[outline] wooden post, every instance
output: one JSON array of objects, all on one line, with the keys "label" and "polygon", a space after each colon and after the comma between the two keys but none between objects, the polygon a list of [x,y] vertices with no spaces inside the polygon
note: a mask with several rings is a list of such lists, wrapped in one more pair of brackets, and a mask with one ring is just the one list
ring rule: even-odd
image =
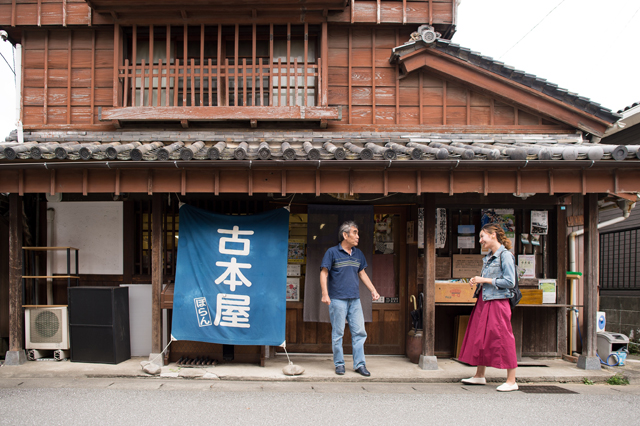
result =
[{"label": "wooden post", "polygon": [[423,344],[422,353],[419,360],[419,365],[422,370],[438,370],[437,360],[435,353],[435,272],[436,252],[435,243],[436,217],[435,194],[429,193],[423,195],[424,215],[424,231],[425,271],[423,287],[425,299],[423,309]]},{"label": "wooden post", "polygon": [[587,194],[584,198],[584,279],[583,339],[582,353],[578,360],[577,366],[586,370],[600,370],[600,362],[596,354],[597,345],[596,322],[598,305],[597,307],[598,265],[598,231],[597,227],[598,223],[598,194]]},{"label": "wooden post", "polygon": [[22,197],[16,193],[11,193],[9,197],[10,202],[9,221],[9,331],[9,349],[6,353],[5,358],[5,365],[20,365],[26,362],[26,356],[24,351],[23,338],[23,311],[22,306],[23,302],[22,275]]},{"label": "wooden post", "polygon": [[[162,218],[162,194],[158,193],[154,193],[152,203],[152,303],[152,353],[149,360],[155,359],[157,355],[162,351],[162,320],[161,295],[163,279]],[[156,364],[162,365],[162,358],[157,358]]]},{"label": "wooden post", "polygon": [[[557,248],[556,246],[557,296],[556,303],[563,305],[567,303],[567,281],[566,277],[567,267],[567,235],[566,210],[566,206],[556,206],[556,223],[557,229],[556,234]],[[557,331],[557,348],[559,357],[567,353],[567,311],[565,307],[558,308]]]}]

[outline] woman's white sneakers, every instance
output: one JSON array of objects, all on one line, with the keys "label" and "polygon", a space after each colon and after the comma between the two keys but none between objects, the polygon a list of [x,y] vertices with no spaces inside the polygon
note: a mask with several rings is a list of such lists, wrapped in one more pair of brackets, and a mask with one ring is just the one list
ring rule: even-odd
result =
[{"label": "woman's white sneakers", "polygon": [[470,377],[472,378],[463,379],[460,381],[464,384],[471,385],[484,385],[486,384],[486,380],[483,376],[483,378]]},{"label": "woman's white sneakers", "polygon": [[[486,385],[486,378],[480,378],[472,377],[470,378],[462,379],[461,382],[467,385]],[[502,392],[507,392],[514,391],[518,390],[518,385],[519,384],[515,383],[511,385],[506,383],[505,383],[497,387],[497,391]]]},{"label": "woman's white sneakers", "polygon": [[516,383],[512,384],[512,385],[505,383],[497,387],[497,391],[502,392],[507,392],[514,391],[518,390],[518,384]]}]

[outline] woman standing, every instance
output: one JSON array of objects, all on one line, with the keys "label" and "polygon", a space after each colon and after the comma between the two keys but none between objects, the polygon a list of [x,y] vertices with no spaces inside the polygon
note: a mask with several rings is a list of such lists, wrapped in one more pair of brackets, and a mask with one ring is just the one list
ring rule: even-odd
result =
[{"label": "woman standing", "polygon": [[515,260],[513,255],[507,250],[511,248],[511,243],[500,226],[495,224],[486,224],[480,232],[480,243],[483,249],[490,251],[483,259],[482,275],[471,278],[470,283],[478,286],[476,290],[477,302],[471,314],[458,360],[477,367],[475,376],[461,381],[465,384],[476,385],[486,385],[485,372],[487,366],[507,370],[507,381],[498,387],[498,391],[505,392],[517,390],[516,375],[517,359],[514,336],[511,325],[511,308],[509,303],[515,283]]}]

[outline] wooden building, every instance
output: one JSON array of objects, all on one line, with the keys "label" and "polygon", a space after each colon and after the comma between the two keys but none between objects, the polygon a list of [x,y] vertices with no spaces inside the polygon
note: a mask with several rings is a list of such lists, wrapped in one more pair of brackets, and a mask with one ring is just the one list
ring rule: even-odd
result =
[{"label": "wooden building", "polygon": [[[247,214],[292,204],[292,237],[300,235],[309,204],[374,205],[374,214],[393,224],[393,280],[387,303],[374,304],[366,353],[404,354],[407,333],[411,327],[409,297],[424,292],[425,330],[421,366],[434,369],[436,356],[455,356],[454,317],[470,313],[470,304],[435,304],[436,259],[461,254],[479,254],[479,247],[462,248],[457,239],[457,225],[475,225],[477,233],[483,209],[508,208],[514,211],[517,239],[531,227],[531,211],[548,211],[548,233],[541,241],[539,278],[557,278],[557,304],[532,305],[514,310],[514,324],[521,356],[560,356],[566,352],[566,208],[573,196],[585,202],[585,317],[595,316],[597,275],[597,201],[607,195],[625,197],[637,190],[640,179],[634,150],[597,143],[619,116],[584,97],[451,42],[456,26],[456,0],[211,1],[179,4],[162,0],[150,7],[139,0],[54,0],[50,1],[0,0],[0,25],[22,49],[20,68],[21,113],[19,130],[8,137],[0,157],[0,193],[10,193],[9,252],[9,353],[15,359],[23,348],[21,264],[21,201],[37,206],[26,216],[47,215],[43,194],[62,194],[62,201],[118,200],[123,203],[122,271],[114,275],[80,274],[81,286],[152,282],[153,354],[162,351],[162,309],[171,309],[171,289],[175,268],[178,200],[223,213]],[[287,310],[287,342],[294,352],[330,352],[330,325],[304,320],[304,302],[290,301]],[[171,348],[171,361],[187,353],[223,352],[221,348],[180,342]],[[447,209],[446,243],[439,249],[434,244],[436,209]],[[595,331],[586,324],[585,367],[595,365]],[[424,249],[418,242],[419,207],[424,209]],[[66,303],[65,281],[53,291],[55,303]],[[236,348],[235,359],[250,359],[256,354],[253,348]],[[32,227],[43,230],[34,245],[43,245],[46,226],[42,219]]]}]

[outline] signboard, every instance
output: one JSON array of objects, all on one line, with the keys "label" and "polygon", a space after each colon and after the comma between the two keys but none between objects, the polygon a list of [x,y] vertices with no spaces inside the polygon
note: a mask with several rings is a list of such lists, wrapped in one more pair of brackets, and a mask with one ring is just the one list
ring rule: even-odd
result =
[{"label": "signboard", "polygon": [[474,276],[480,276],[482,271],[484,255],[453,255],[453,269],[452,278],[470,278]]}]

